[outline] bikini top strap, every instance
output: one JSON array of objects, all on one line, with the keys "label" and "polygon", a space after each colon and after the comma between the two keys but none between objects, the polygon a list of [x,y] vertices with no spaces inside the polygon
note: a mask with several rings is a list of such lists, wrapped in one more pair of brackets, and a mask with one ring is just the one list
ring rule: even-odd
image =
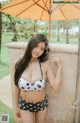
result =
[{"label": "bikini top strap", "polygon": [[43,80],[43,74],[41,64],[40,60],[39,62],[40,68],[42,78]]}]

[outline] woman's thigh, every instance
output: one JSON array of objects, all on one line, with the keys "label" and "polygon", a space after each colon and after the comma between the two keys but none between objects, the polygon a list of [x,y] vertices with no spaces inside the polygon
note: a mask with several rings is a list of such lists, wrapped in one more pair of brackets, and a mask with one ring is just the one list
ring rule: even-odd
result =
[{"label": "woman's thigh", "polygon": [[36,119],[36,123],[46,123],[47,112],[48,112],[47,108],[41,111],[38,111],[35,115]]},{"label": "woman's thigh", "polygon": [[34,120],[34,113],[32,112],[27,111],[23,110],[20,110],[22,121],[24,123],[35,123]]}]

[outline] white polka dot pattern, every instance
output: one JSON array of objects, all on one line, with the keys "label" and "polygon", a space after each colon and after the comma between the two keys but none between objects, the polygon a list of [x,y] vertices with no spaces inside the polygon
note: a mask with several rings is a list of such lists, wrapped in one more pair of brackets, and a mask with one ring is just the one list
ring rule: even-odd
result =
[{"label": "white polka dot pattern", "polygon": [[24,99],[23,100],[21,96],[19,100],[19,105],[21,110],[26,110],[32,112],[37,112],[43,110],[48,107],[48,100],[46,96],[40,101],[35,103],[31,103],[26,101]]},{"label": "white polka dot pattern", "polygon": [[45,86],[45,80],[43,79],[37,81],[33,83],[31,83],[26,80],[22,78],[20,78],[18,84],[19,88],[25,91],[35,90],[36,91],[42,90]]}]

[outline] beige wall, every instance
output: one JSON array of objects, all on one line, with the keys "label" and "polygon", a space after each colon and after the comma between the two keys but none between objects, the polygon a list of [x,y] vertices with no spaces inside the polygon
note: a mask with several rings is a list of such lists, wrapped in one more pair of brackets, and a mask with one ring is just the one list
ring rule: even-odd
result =
[{"label": "beige wall", "polygon": [[[71,104],[74,100],[75,99],[76,83],[77,64],[77,55],[77,45],[61,44],[52,44],[50,43],[51,52],[50,53],[50,63],[54,56],[56,56],[60,57],[62,64],[63,69],[62,70],[62,76],[61,80],[62,84],[61,83],[60,91],[58,92],[54,92],[53,88],[50,86],[48,82],[47,81],[46,91],[47,95],[48,93],[49,102],[48,115],[47,119],[47,123],[73,123],[74,115],[74,111],[71,105]],[[22,42],[19,42],[15,43],[11,43],[7,44],[7,46],[9,49],[10,63],[11,71],[11,75],[12,91],[12,96],[14,95],[13,86],[13,71],[15,62],[23,55],[25,49],[27,44]],[[56,73],[56,69],[54,65],[51,64],[52,67],[54,72]],[[13,107],[14,109],[14,104]]]}]

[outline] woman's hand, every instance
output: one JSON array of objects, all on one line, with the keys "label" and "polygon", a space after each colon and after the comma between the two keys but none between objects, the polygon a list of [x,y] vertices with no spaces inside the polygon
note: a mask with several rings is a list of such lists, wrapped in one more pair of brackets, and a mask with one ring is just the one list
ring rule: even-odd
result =
[{"label": "woman's hand", "polygon": [[62,65],[60,59],[57,57],[50,57],[49,61],[46,66],[47,66],[47,77],[51,85],[55,91],[59,91],[59,90],[61,83],[61,77],[62,69]]},{"label": "woman's hand", "polygon": [[18,107],[15,108],[15,113],[16,117],[21,118],[20,108]]},{"label": "woman's hand", "polygon": [[61,66],[61,62],[59,58],[57,57],[53,57],[52,60],[52,64],[53,62],[56,66],[57,65],[58,68],[61,68],[62,64]]}]

